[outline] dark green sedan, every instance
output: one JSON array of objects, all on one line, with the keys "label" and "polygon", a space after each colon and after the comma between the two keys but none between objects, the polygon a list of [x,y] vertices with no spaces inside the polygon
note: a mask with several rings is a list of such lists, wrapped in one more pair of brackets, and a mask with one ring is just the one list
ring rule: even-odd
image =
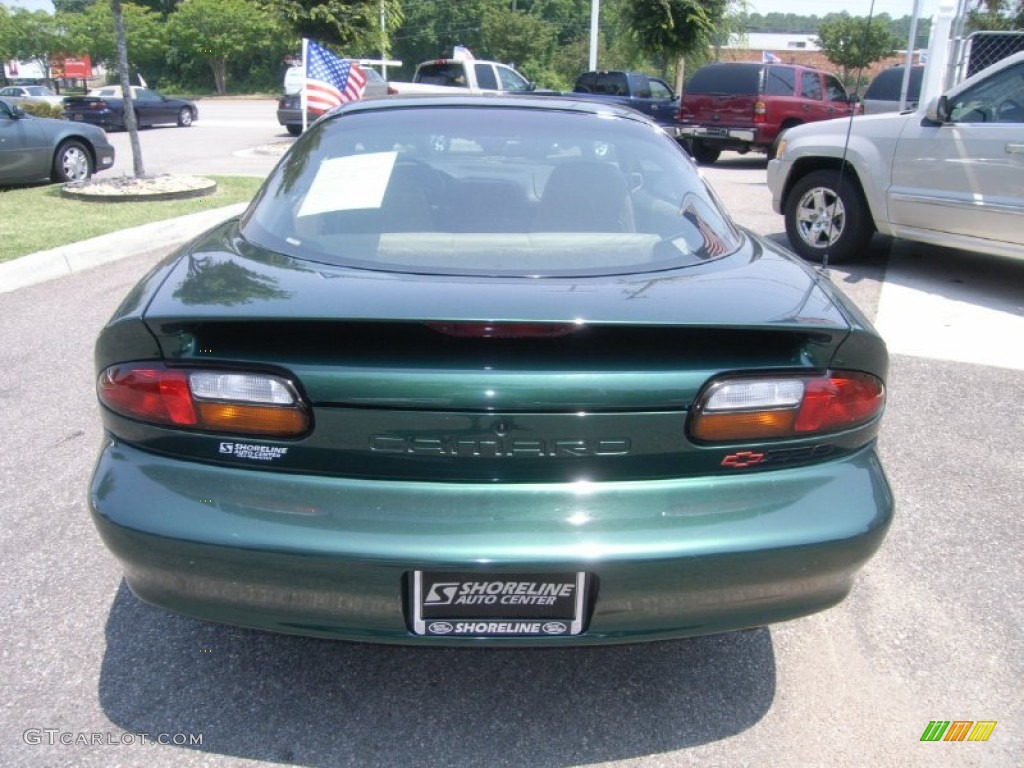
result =
[{"label": "dark green sedan", "polygon": [[623,107],[551,97],[457,97],[379,99],[351,104],[318,121],[285,155],[244,215],[213,229],[157,266],[129,295],[102,332],[96,346],[97,386],[106,435],[89,493],[95,523],[136,595],[149,603],[206,620],[291,633],[383,643],[554,646],[657,640],[746,628],[810,614],[838,603],[883,540],[894,504],[875,446],[885,400],[886,348],[864,317],[823,277],[784,250],[733,225],[685,152],[651,120]]}]

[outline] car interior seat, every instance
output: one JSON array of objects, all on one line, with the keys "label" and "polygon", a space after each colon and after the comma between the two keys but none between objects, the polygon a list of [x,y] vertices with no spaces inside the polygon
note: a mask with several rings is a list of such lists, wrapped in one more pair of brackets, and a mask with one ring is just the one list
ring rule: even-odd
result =
[{"label": "car interior seat", "polygon": [[635,232],[635,222],[632,202],[625,178],[617,166],[601,162],[573,162],[556,166],[547,180],[534,221],[533,231],[545,232]]}]

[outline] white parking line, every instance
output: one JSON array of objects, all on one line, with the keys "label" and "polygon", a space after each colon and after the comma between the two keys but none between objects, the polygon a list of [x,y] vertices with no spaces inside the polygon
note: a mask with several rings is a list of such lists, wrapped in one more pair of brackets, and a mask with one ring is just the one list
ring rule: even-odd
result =
[{"label": "white parking line", "polygon": [[1024,263],[985,257],[965,252],[944,251],[940,248],[928,254],[924,245],[911,248],[894,247],[889,263],[875,324],[887,343],[890,353],[1013,369],[1024,370]]}]

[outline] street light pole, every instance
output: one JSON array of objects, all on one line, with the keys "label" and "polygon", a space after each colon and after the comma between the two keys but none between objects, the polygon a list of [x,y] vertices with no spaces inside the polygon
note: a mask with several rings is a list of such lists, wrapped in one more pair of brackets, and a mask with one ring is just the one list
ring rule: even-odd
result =
[{"label": "street light pole", "polygon": [[589,63],[588,70],[597,70],[598,26],[600,0],[591,0],[590,48],[589,49]]}]

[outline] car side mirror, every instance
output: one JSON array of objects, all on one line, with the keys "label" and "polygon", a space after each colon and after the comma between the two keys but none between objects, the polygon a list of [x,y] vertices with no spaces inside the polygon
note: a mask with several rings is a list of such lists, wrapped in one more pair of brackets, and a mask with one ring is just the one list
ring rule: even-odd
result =
[{"label": "car side mirror", "polygon": [[859,94],[853,93],[848,96],[848,102],[855,105],[861,103],[861,98]]},{"label": "car side mirror", "polygon": [[927,107],[926,112],[927,119],[932,122],[938,124],[943,124],[949,121],[949,110],[948,99],[946,95],[942,95],[930,101]]}]

